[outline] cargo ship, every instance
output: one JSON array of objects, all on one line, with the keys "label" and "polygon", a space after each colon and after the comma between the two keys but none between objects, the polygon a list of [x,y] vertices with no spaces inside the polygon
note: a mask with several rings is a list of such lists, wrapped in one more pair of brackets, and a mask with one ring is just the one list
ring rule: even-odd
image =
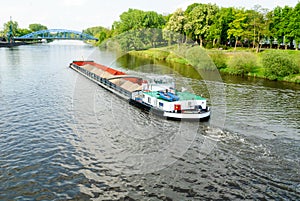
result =
[{"label": "cargo ship", "polygon": [[209,120],[211,112],[210,109],[207,105],[207,100],[201,96],[185,91],[180,91],[175,88],[175,83],[172,77],[166,75],[162,76],[148,76],[147,78],[143,78],[125,73],[95,62],[93,61],[74,61],[68,66],[72,69],[113,93],[126,100],[132,105],[157,115],[168,119],[181,120],[185,119],[190,120]]}]

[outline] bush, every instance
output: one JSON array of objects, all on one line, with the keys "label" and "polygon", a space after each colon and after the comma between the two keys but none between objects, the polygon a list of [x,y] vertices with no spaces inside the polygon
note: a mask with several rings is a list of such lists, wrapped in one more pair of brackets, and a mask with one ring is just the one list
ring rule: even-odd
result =
[{"label": "bush", "polygon": [[205,47],[206,49],[210,49],[214,48],[213,44],[214,43],[210,42],[206,44]]},{"label": "bush", "polygon": [[214,70],[218,69],[215,67],[215,65],[211,59],[208,55],[206,50],[198,46],[193,46],[195,47],[190,48],[186,51],[184,56],[189,64],[196,68],[200,70]]},{"label": "bush", "polygon": [[216,47],[217,48],[221,50],[228,50],[229,48],[229,47],[225,45],[217,44]]},{"label": "bush", "polygon": [[285,52],[281,51],[270,51],[265,53],[264,53],[262,57],[262,62],[263,66],[265,69],[265,74],[266,78],[273,80],[279,79],[293,74],[297,74],[299,71],[299,69],[296,63],[293,59],[292,56]]},{"label": "bush", "polygon": [[253,71],[255,68],[257,64],[257,59],[256,55],[253,54],[255,53],[246,52],[242,52],[244,53],[234,53],[231,58],[228,62],[227,64],[229,73],[235,75],[245,75]]},{"label": "bush", "polygon": [[225,68],[227,67],[226,62],[226,56],[224,52],[220,51],[211,51],[213,52],[209,52],[209,55],[212,60],[218,69]]}]

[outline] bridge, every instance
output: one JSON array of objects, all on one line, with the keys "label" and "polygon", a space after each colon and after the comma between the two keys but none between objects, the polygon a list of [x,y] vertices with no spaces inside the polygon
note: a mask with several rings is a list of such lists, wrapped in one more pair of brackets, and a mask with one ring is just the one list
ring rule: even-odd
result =
[{"label": "bridge", "polygon": [[47,30],[43,30],[35,32],[30,33],[26,35],[19,37],[14,37],[14,40],[24,41],[25,40],[40,40],[44,39],[55,40],[94,40],[98,41],[98,39],[88,34],[86,34],[82,32],[72,30],[60,29],[49,29]]}]

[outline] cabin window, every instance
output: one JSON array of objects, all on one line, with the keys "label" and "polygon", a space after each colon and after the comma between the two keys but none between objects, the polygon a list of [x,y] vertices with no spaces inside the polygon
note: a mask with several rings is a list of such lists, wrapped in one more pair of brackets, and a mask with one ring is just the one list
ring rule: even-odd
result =
[{"label": "cabin window", "polygon": [[159,107],[163,107],[164,104],[161,102],[159,102]]},{"label": "cabin window", "polygon": [[151,103],[151,97],[148,97],[148,103]]}]

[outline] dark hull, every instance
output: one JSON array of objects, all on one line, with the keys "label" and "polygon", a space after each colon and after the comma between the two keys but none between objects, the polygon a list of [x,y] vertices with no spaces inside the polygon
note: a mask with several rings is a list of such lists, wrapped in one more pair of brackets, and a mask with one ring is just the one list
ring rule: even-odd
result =
[{"label": "dark hull", "polygon": [[156,115],[159,116],[163,117],[164,112],[160,110],[154,108],[150,105],[146,104],[142,102],[136,101],[132,99],[129,100],[129,104],[130,104],[148,113],[151,113]]},{"label": "dark hull", "polygon": [[141,102],[136,101],[132,99],[129,99],[129,104],[130,104],[136,107],[146,111],[149,112],[153,107],[149,105],[145,104]]}]

